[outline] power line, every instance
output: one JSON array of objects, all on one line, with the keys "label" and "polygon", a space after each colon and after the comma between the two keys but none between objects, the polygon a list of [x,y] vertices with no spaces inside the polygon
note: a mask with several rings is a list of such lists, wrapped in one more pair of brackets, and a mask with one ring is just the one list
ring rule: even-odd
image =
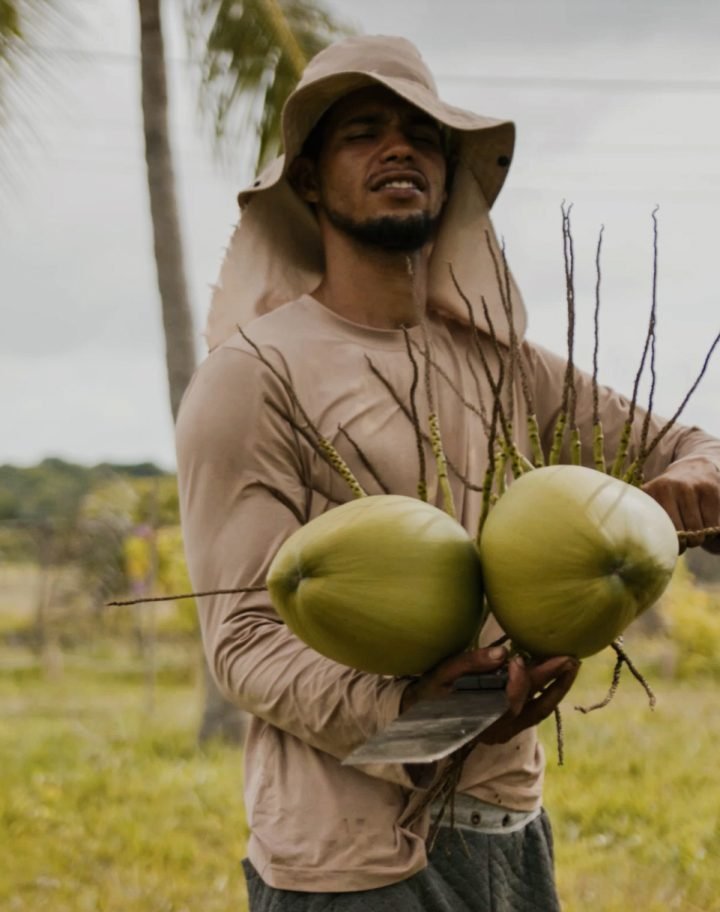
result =
[{"label": "power line", "polygon": [[[707,78],[693,79],[656,79],[628,77],[546,76],[542,75],[482,74],[463,74],[442,73],[435,75],[438,82],[468,83],[502,87],[515,86],[521,88],[534,87],[566,90],[607,91],[613,92],[630,91],[645,93],[663,92],[720,93],[720,79]],[[137,65],[140,61],[140,55],[134,52],[102,50],[45,45],[25,45],[30,51],[49,56],[60,56],[92,62],[114,63],[121,65]],[[204,63],[203,58],[165,56],[166,64],[196,67]]]}]

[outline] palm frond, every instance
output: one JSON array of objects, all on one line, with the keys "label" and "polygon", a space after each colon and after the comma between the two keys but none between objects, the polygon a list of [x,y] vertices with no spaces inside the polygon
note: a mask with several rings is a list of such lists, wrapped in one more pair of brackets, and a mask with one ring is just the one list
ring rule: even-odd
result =
[{"label": "palm frond", "polygon": [[352,30],[314,0],[186,0],[186,16],[191,39],[202,53],[200,106],[213,121],[217,150],[223,155],[251,142],[256,153],[256,166],[260,167],[278,152],[281,143],[280,124],[282,106],[298,80],[305,62],[337,37],[350,34]]},{"label": "palm frond", "polygon": [[47,51],[52,45],[61,43],[67,33],[79,31],[80,18],[77,10],[71,10],[70,0],[0,0],[0,161],[2,165],[0,176],[3,191],[9,189],[20,174],[24,157],[16,152],[24,144],[37,144],[38,138],[35,125],[38,102],[57,89],[57,58],[49,57]]}]

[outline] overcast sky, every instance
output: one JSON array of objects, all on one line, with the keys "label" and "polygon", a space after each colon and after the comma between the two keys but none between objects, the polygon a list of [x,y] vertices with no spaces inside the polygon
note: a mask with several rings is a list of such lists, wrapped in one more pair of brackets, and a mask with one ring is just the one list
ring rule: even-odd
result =
[{"label": "overcast sky", "polygon": [[[601,378],[624,391],[630,387],[641,348],[650,300],[653,208],[659,203],[660,244],[657,408],[672,413],[697,373],[708,344],[720,327],[718,264],[720,254],[720,4],[715,0],[565,0],[442,0],[362,0],[333,0],[328,5],[362,31],[404,35],[416,43],[437,76],[441,94],[454,104],[517,121],[518,142],[515,160],[493,214],[530,314],[530,337],[560,351],[565,344],[560,201],[572,201],[580,309],[579,361],[590,366],[595,243],[600,225],[605,224]],[[29,464],[51,454],[81,462],[153,460],[168,468],[174,465],[159,304],[154,275],[139,103],[136,4],[130,0],[76,0],[83,28],[51,42],[49,86],[31,105],[33,134],[26,130],[0,160],[7,180],[0,186],[0,416],[0,462]],[[241,149],[232,168],[217,165],[196,114],[196,72],[173,14],[179,2],[167,3],[174,148],[199,348],[211,285],[236,216],[235,192],[252,176]],[[686,419],[720,435],[720,355],[686,413]]]}]

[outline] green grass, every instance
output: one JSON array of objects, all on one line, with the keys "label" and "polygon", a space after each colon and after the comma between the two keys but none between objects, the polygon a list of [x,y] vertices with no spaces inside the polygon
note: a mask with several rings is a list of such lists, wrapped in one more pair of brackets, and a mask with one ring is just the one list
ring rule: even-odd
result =
[{"label": "green grass", "polygon": [[221,912],[245,909],[243,878],[239,867],[247,835],[241,798],[241,753],[217,747],[206,753],[196,751],[194,739],[199,708],[197,694],[191,686],[158,686],[155,693],[155,710],[151,717],[146,712],[147,695],[140,686],[105,679],[89,683],[87,676],[65,675],[60,685],[8,675],[0,683],[0,767],[3,781],[0,796],[0,843],[7,847],[0,855],[0,909],[57,912]]},{"label": "green grass", "polygon": [[[124,662],[100,671],[99,658],[68,661],[60,678],[48,681],[30,662],[17,662],[17,650],[0,654],[0,837],[0,910],[9,912],[241,912],[246,908],[240,864],[247,836],[241,798],[241,755],[221,746],[200,754],[194,745],[201,699],[191,677],[159,674],[151,714],[141,674],[127,675]],[[640,688],[627,677],[613,705],[589,716],[565,710],[565,767],[557,768],[552,725],[542,729],[549,759],[545,793],[555,828],[558,876],[565,912],[656,912],[674,910],[717,912],[720,908],[720,790],[717,756],[720,728],[716,687],[702,679],[678,683],[653,677],[659,707],[651,713]],[[587,662],[573,702],[590,702],[603,694],[613,664],[608,658]],[[640,643],[631,650],[648,661],[654,657]],[[189,670],[196,658],[188,652]]]},{"label": "green grass", "polygon": [[[715,912],[720,909],[720,779],[717,756],[720,728],[717,687],[710,681],[682,682],[650,678],[658,700],[656,709],[651,712],[641,689],[625,671],[618,694],[609,706],[587,716],[565,709],[565,766],[557,766],[554,731],[547,722],[542,728],[549,761],[546,779],[546,805],[554,822],[558,880],[566,912],[591,909],[595,912],[666,912],[672,910]],[[572,701],[591,703],[602,695],[613,664],[604,656],[590,661]],[[630,650],[642,658],[642,642],[637,642]]]}]

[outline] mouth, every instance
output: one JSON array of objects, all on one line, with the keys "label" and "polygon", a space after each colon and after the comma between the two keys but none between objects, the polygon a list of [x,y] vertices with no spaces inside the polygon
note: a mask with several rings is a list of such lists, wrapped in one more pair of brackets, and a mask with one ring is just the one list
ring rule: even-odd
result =
[{"label": "mouth", "polygon": [[386,191],[411,194],[424,192],[426,188],[426,182],[424,177],[420,172],[414,171],[395,171],[391,172],[386,172],[373,180],[370,186],[371,191],[375,192]]}]

